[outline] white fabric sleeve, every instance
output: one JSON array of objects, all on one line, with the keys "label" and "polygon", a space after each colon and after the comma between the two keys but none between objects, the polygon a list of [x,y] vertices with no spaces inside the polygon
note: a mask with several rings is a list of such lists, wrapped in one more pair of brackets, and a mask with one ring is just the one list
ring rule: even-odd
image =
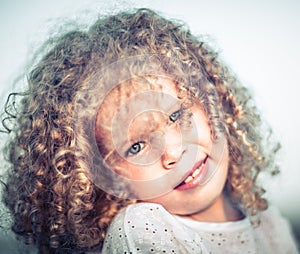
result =
[{"label": "white fabric sleeve", "polygon": [[289,222],[282,216],[277,208],[273,207],[269,207],[266,211],[262,213],[260,218],[261,222],[259,226],[254,229],[257,234],[257,240],[260,246],[264,246],[266,253],[273,253],[295,254],[299,253],[292,232]]},{"label": "white fabric sleeve", "polygon": [[[204,253],[200,241],[193,237],[186,235],[187,233],[170,214],[159,205],[147,203],[133,205],[128,207],[115,218],[111,224],[107,233],[102,250],[102,254],[139,253],[191,253],[192,249],[196,253]],[[190,243],[187,239],[193,239]]]}]

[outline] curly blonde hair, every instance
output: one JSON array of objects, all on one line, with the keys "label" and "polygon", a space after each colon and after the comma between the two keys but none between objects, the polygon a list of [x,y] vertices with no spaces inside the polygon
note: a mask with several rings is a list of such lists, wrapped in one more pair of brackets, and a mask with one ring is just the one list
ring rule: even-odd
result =
[{"label": "curly blonde hair", "polygon": [[[22,93],[10,95],[6,105],[7,116],[3,120],[3,125],[12,135],[6,150],[10,164],[3,198],[14,218],[13,231],[18,234],[24,236],[28,243],[36,243],[42,253],[90,249],[102,245],[109,224],[119,210],[136,201],[119,198],[105,192],[96,186],[87,175],[84,167],[90,166],[84,160],[93,155],[84,133],[73,129],[75,105],[78,93],[86,88],[97,71],[121,58],[149,54],[162,56],[180,61],[165,61],[160,67],[168,74],[199,98],[207,115],[215,138],[222,132],[227,136],[230,160],[226,190],[234,203],[239,205],[244,212],[251,215],[267,208],[267,202],[262,196],[264,192],[257,182],[257,176],[262,171],[275,172],[274,157],[278,147],[266,147],[261,132],[261,120],[247,89],[241,85],[230,71],[219,59],[217,53],[198,37],[192,35],[184,24],[166,19],[148,9],[140,9],[133,12],[125,12],[98,19],[94,25],[87,31],[76,30],[60,36],[29,74],[28,81],[28,90]],[[15,96],[22,96],[17,114],[12,109]],[[81,146],[79,150],[84,152],[82,157],[75,153],[75,146]],[[15,120],[15,128],[8,128],[7,121]],[[186,66],[196,71],[185,75]]]}]

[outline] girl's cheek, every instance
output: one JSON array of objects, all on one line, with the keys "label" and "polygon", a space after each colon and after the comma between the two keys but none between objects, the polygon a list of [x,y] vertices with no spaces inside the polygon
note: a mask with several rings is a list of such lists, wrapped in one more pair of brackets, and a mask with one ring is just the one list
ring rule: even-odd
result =
[{"label": "girl's cheek", "polygon": [[211,133],[212,133],[211,129],[208,124],[206,118],[196,113],[195,112],[191,118],[191,123],[190,128],[186,129],[183,129],[183,136],[184,140],[182,140],[186,143],[193,143],[198,142],[196,143],[207,148],[211,147],[212,137]]},{"label": "girl's cheek", "polygon": [[[131,180],[148,180],[152,178],[155,173],[154,170],[148,167],[138,167],[129,163],[124,163],[122,167],[123,168],[122,172],[124,172],[121,174]],[[125,164],[127,165],[124,165]]]}]

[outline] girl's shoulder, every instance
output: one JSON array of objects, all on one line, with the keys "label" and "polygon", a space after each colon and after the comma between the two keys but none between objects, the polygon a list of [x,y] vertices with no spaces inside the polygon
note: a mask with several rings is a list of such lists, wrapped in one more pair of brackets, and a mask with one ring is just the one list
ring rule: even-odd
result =
[{"label": "girl's shoulder", "polygon": [[258,244],[262,246],[266,249],[270,251],[270,253],[298,253],[296,242],[294,238],[290,223],[285,217],[283,217],[278,208],[274,207],[275,206],[270,206],[267,210],[260,213],[259,216],[259,220],[260,222],[258,226],[254,228],[255,233]]},{"label": "girl's shoulder", "polygon": [[201,242],[195,235],[190,235],[190,231],[183,230],[182,225],[176,217],[169,213],[159,204],[147,203],[138,203],[127,207],[116,216],[109,227],[103,246],[102,253],[189,253],[193,250],[198,249],[202,249]]}]

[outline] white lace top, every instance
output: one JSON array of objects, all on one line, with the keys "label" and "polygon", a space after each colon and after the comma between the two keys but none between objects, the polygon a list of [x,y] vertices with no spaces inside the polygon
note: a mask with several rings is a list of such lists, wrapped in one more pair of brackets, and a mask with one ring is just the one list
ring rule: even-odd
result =
[{"label": "white lace top", "polygon": [[282,218],[278,211],[274,208],[270,208],[260,214],[261,224],[257,227],[253,227],[248,218],[234,222],[214,223],[200,222],[170,214],[161,205],[149,203],[139,203],[128,207],[115,217],[109,228],[101,254],[112,253],[122,254],[137,253],[200,253],[206,254],[211,253],[215,254],[222,253],[264,253],[293,254],[298,252],[294,241],[290,231],[289,225],[286,220]]}]

